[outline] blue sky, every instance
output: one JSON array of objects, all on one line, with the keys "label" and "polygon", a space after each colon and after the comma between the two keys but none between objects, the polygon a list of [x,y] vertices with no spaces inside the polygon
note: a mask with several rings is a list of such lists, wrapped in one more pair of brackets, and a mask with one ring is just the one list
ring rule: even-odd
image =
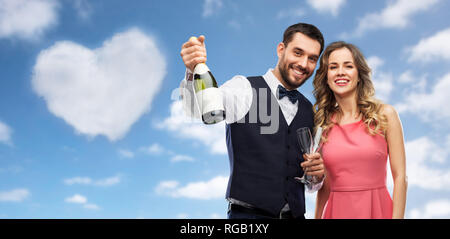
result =
[{"label": "blue sky", "polygon": [[[179,54],[182,43],[193,35],[205,34],[209,66],[220,84],[237,75],[251,76],[263,74],[277,63],[276,48],[286,27],[300,21],[315,24],[324,33],[326,44],[338,40],[346,40],[360,47],[374,71],[373,77],[378,97],[398,110],[404,127],[409,183],[406,218],[450,218],[450,96],[450,28],[449,19],[450,2],[442,0],[397,0],[367,1],[345,0],[288,1],[250,0],[136,1],[102,0],[0,0],[0,218],[225,218],[227,204],[224,197],[229,167],[224,138],[224,125],[205,126],[184,116],[176,89],[184,76],[185,69]],[[307,218],[313,214],[315,194],[308,194],[307,199]],[[313,102],[311,79],[299,90]],[[388,186],[392,193],[392,180],[389,175]]]}]

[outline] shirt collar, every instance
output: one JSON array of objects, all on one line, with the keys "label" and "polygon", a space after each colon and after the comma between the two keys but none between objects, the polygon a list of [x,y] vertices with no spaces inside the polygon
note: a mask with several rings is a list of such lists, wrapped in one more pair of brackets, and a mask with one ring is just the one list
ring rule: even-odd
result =
[{"label": "shirt collar", "polygon": [[278,87],[280,85],[284,87],[278,79],[273,73],[273,70],[275,69],[269,68],[267,72],[263,75],[263,77],[268,85],[272,93],[277,97]]},{"label": "shirt collar", "polygon": [[277,97],[278,85],[282,85],[283,86],[273,73],[273,69],[271,68],[269,68],[267,72],[263,76],[272,93]]}]

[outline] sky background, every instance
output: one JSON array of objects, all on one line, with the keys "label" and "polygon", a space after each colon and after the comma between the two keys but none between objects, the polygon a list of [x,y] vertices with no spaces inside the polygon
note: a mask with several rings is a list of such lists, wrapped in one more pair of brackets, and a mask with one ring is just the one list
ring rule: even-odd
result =
[{"label": "sky background", "polygon": [[[259,0],[173,0],[169,1],[69,0],[0,0],[0,218],[226,218],[227,203],[224,198],[229,172],[229,164],[226,150],[224,122],[210,127],[186,118],[183,114],[177,88],[186,70],[180,56],[181,45],[191,36],[206,35],[207,63],[220,85],[235,75],[254,76],[263,74],[277,63],[276,48],[286,27],[298,22],[312,23],[322,30],[327,44],[339,40],[345,40],[358,46],[369,61],[378,98],[396,108],[403,123],[409,184],[405,218],[450,218],[450,9],[450,0],[392,0],[370,1],[342,0],[286,0],[281,1]],[[298,90],[314,103],[312,78]],[[315,194],[307,194],[307,218],[312,218],[315,206]],[[392,195],[392,178],[388,170],[388,187]]]}]

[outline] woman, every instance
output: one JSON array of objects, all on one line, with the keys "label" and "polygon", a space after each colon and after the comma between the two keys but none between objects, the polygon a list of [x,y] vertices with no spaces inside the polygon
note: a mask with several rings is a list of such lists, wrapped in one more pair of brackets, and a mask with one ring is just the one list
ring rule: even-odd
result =
[{"label": "woman", "polygon": [[[370,78],[370,70],[364,57],[358,48],[351,44],[343,42],[333,42],[326,48],[320,60],[320,65],[314,80],[314,94],[316,98],[315,111],[315,125],[323,128],[321,153],[324,161],[326,176],[322,187],[317,195],[315,218],[327,219],[334,218],[403,218],[405,209],[407,185],[404,145],[402,127],[398,114],[392,106],[382,103],[374,98],[374,88]],[[386,188],[386,165],[389,156],[394,185],[393,201]]]}]

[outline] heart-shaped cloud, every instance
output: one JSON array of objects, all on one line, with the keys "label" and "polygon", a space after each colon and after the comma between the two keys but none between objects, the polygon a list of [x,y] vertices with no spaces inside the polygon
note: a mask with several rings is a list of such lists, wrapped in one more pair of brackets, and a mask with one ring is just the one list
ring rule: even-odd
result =
[{"label": "heart-shaped cloud", "polygon": [[32,83],[34,91],[46,101],[49,111],[55,115],[62,118],[69,124],[75,128],[77,132],[92,137],[103,135],[112,141],[122,138],[128,131],[132,124],[136,122],[142,114],[150,110],[151,103],[155,95],[159,90],[166,73],[166,63],[164,57],[160,52],[153,39],[145,34],[136,27],[125,32],[116,34],[109,40],[105,41],[102,47],[92,50],[78,44],[68,41],[58,42],[38,55],[33,74]]}]

